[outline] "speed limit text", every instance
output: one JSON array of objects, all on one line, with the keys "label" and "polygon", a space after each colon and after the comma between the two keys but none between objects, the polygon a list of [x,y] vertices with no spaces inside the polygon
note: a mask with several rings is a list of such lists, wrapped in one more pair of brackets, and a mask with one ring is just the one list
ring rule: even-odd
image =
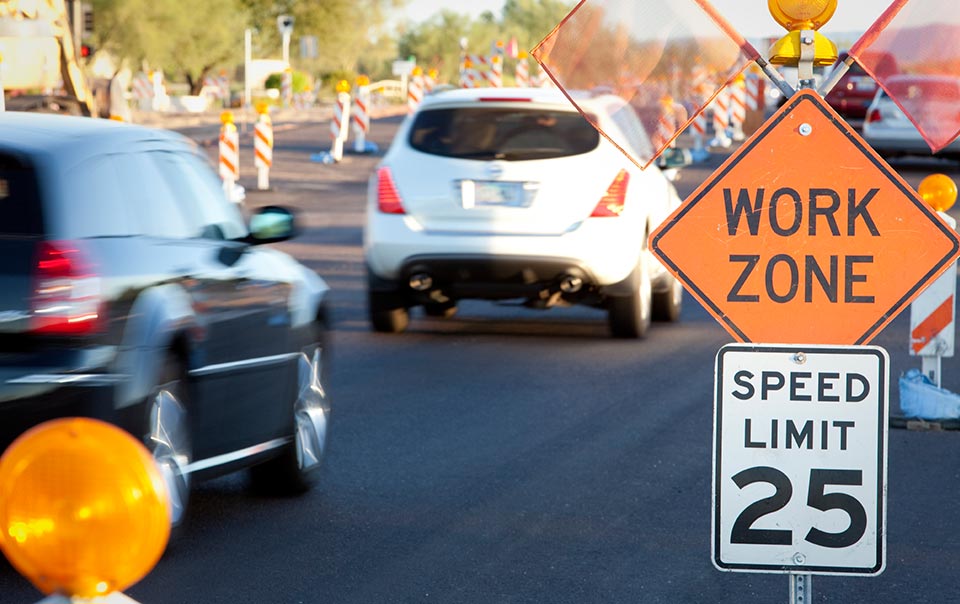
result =
[{"label": "speed limit text", "polygon": [[[767,370],[756,373],[748,370],[739,370],[733,376],[734,386],[729,393],[736,400],[747,402],[774,402],[842,404],[863,402],[870,394],[870,381],[863,375],[856,372],[827,372],[793,371],[787,372]],[[749,416],[743,419],[743,445],[749,449],[766,449],[847,450],[850,431],[856,428],[856,422],[851,420],[824,420],[788,418],[774,418],[768,422],[756,423]]]}]

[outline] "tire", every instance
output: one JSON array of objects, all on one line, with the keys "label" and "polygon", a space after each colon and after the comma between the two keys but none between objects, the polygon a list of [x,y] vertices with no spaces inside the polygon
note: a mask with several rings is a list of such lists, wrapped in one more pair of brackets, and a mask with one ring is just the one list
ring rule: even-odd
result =
[{"label": "tire", "polygon": [[168,492],[171,506],[171,524],[176,527],[183,522],[186,514],[190,491],[190,478],[186,470],[192,460],[192,447],[188,414],[188,405],[184,366],[181,360],[173,353],[169,353],[165,358],[155,387],[146,401],[146,424],[144,442],[161,472]]},{"label": "tire", "polygon": [[648,261],[649,252],[644,251],[635,271],[636,290],[629,295],[612,297],[608,300],[608,318],[611,332],[614,337],[628,339],[639,339],[645,336],[650,326],[652,310],[652,285]]},{"label": "tire", "polygon": [[406,329],[409,323],[409,310],[398,299],[396,295],[370,291],[368,295],[368,309],[370,322],[375,331],[383,333],[401,333]]},{"label": "tire", "polygon": [[318,480],[326,448],[330,411],[330,406],[325,387],[326,377],[323,360],[324,347],[318,344],[313,350],[300,356],[297,369],[297,395],[291,407],[293,429],[292,440],[278,456],[250,468],[251,483],[255,491],[265,495],[284,496],[300,495],[310,490]]},{"label": "tire", "polygon": [[446,319],[454,316],[457,311],[457,305],[451,301],[447,303],[428,303],[424,305],[424,314],[429,317]]},{"label": "tire", "polygon": [[675,322],[679,320],[682,308],[683,288],[681,283],[675,278],[671,276],[669,279],[669,286],[667,290],[663,292],[654,292],[652,300],[652,317],[653,321],[662,322]]}]

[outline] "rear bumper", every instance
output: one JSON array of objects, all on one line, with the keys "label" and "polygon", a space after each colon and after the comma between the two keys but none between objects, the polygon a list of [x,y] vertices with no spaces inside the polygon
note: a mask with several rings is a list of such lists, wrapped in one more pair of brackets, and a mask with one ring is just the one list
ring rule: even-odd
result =
[{"label": "rear bumper", "polygon": [[572,266],[582,271],[598,286],[610,285],[626,279],[637,265],[643,245],[644,225],[620,219],[588,219],[566,233],[553,235],[537,235],[485,233],[441,233],[412,230],[401,216],[374,214],[369,218],[364,241],[366,262],[373,272],[385,280],[396,281],[405,279],[404,271],[413,263],[428,258],[441,264],[446,259],[463,259],[478,265],[485,264],[504,268],[497,271],[515,272],[515,267],[531,263],[537,275]]},{"label": "rear bumper", "polygon": [[[590,293],[602,295],[626,295],[637,288],[632,269],[623,280],[602,285],[588,265],[575,259],[531,256],[443,255],[413,255],[403,263],[394,278],[387,278],[378,274],[368,265],[368,287],[371,292],[398,296],[403,306],[430,301],[430,292],[439,291],[453,299],[485,299],[490,300],[524,298],[530,299],[538,297],[545,291],[558,292],[565,276],[579,278],[582,284],[578,292],[581,296]],[[427,276],[431,284],[427,291],[417,292],[410,285],[411,277]]]}]

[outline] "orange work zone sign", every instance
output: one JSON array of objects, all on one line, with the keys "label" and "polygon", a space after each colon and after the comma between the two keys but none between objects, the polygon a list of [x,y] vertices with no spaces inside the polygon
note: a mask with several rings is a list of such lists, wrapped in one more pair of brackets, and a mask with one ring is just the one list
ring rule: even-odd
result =
[{"label": "orange work zone sign", "polygon": [[739,342],[865,345],[960,255],[960,241],[955,233],[815,92],[800,91],[756,132],[651,235],[651,247],[660,260]]}]

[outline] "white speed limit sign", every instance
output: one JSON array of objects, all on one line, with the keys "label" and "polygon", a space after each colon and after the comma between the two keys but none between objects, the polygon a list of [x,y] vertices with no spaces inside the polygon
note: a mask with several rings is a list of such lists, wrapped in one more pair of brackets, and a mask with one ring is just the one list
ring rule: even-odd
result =
[{"label": "white speed limit sign", "polygon": [[889,360],[885,350],[875,347],[793,346],[734,344],[723,347],[717,356],[716,371],[712,544],[714,564],[719,570],[816,574],[877,575],[885,566],[885,482],[886,478]]}]

